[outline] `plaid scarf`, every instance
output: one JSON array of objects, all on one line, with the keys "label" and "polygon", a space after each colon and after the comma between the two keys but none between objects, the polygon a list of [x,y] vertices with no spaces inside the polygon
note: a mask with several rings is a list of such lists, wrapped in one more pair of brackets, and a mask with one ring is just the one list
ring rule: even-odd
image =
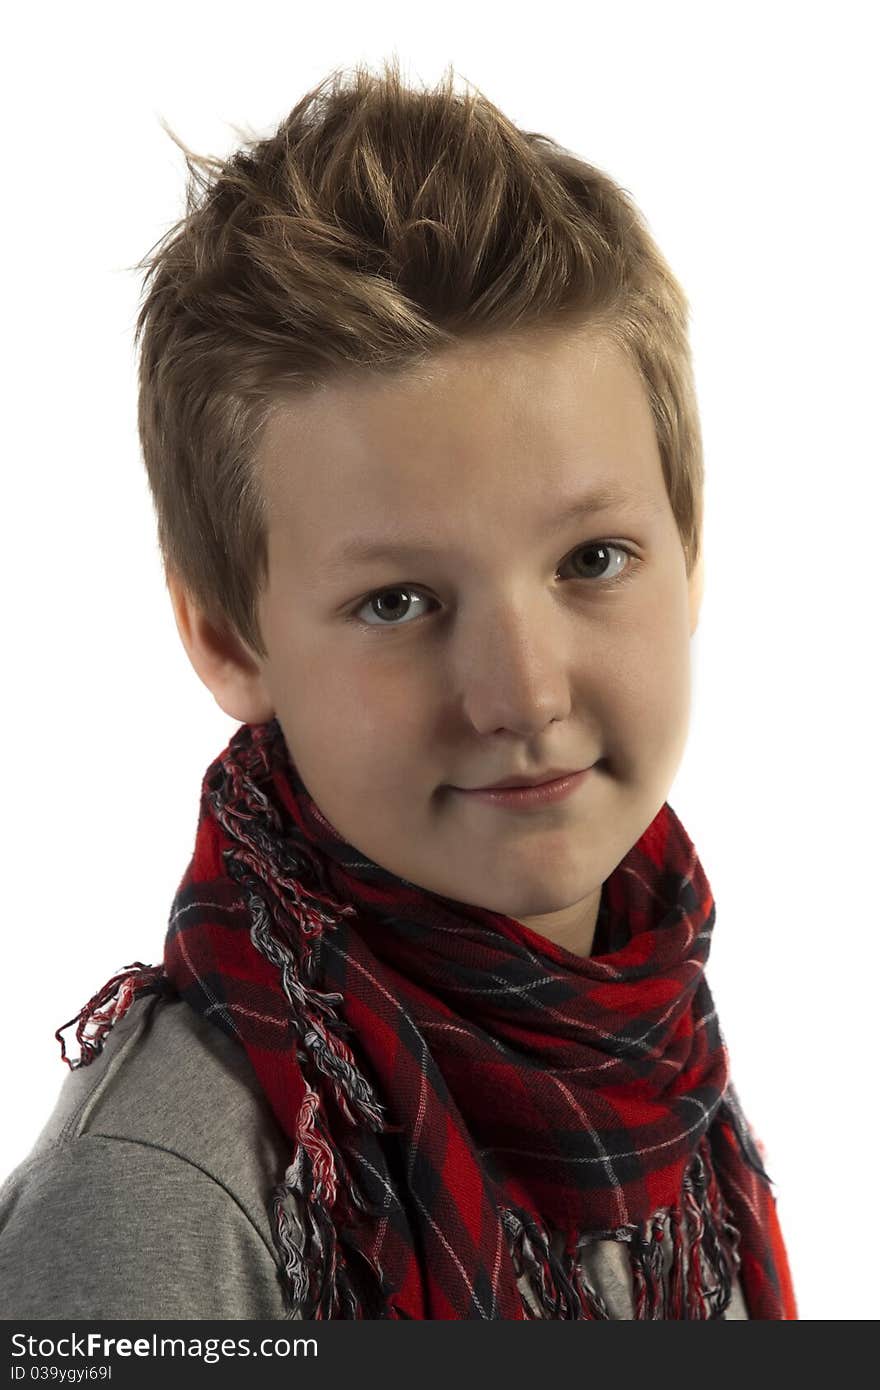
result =
[{"label": "plaid scarf", "polygon": [[[705,976],[715,913],[711,890],[688,835],[667,803],[603,886],[593,955],[581,958],[506,916],[421,889],[367,859],[324,819],[296,772],[277,720],[240,727],[204,776],[194,853],[173,901],[162,966],[135,963],[116,975],[57,1036],[69,1066],[88,1064],[133,999],[146,992],[174,993],[243,1046],[293,1154],[271,1197],[282,1283],[303,1318],[522,1319],[535,1316],[516,1283],[524,1275],[545,1318],[608,1318],[606,1306],[578,1259],[585,1242],[608,1238],[628,1245],[636,1318],[717,1319],[730,1303],[732,1277],[738,1272],[750,1318],[794,1319],[798,1316],[770,1179],[729,1077],[728,1055]],[[82,1053],[75,1063],[66,1057],[62,1032],[75,1021]],[[663,1234],[674,1251],[668,1278],[663,1278]]]}]

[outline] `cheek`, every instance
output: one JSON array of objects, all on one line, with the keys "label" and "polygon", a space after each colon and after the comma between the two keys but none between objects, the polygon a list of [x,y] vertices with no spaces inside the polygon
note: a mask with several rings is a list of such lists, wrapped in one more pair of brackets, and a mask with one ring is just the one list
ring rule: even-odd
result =
[{"label": "cheek", "polygon": [[591,662],[585,669],[584,688],[587,706],[597,702],[604,727],[630,746],[639,745],[675,744],[687,719],[690,703],[690,642],[686,614],[676,599],[670,608],[659,603],[639,615],[637,622],[619,623],[604,649],[598,673]]},{"label": "cheek", "polygon": [[652,650],[652,661],[645,671],[641,708],[634,716],[638,730],[638,737],[647,753],[655,758],[665,777],[672,777],[684,750],[690,717],[691,697],[690,649],[686,625],[681,630],[668,632],[666,640]]},{"label": "cheek", "polygon": [[419,670],[413,658],[408,662],[371,662],[366,659],[340,674],[336,683],[345,685],[345,701],[365,733],[381,742],[404,739],[418,730],[424,730],[426,719],[430,718],[433,705],[431,691],[436,688],[436,675],[423,665]]},{"label": "cheek", "polygon": [[324,766],[354,765],[379,771],[383,765],[400,766],[409,750],[424,749],[426,723],[431,717],[431,707],[411,668],[400,665],[393,672],[389,665],[363,660],[344,666],[337,660],[320,668],[313,666],[311,677],[305,685],[299,677],[298,694],[285,695],[292,722],[299,728],[302,744],[320,751]]}]

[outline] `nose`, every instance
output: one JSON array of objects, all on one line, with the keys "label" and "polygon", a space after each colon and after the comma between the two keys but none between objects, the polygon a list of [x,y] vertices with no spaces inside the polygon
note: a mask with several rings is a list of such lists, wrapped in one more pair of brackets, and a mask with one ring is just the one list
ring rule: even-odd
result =
[{"label": "nose", "polygon": [[463,712],[474,729],[485,734],[503,727],[527,736],[541,731],[553,720],[566,719],[571,709],[569,633],[564,632],[562,624],[548,619],[546,613],[526,612],[509,604],[495,609],[490,618],[459,633],[453,668]]}]

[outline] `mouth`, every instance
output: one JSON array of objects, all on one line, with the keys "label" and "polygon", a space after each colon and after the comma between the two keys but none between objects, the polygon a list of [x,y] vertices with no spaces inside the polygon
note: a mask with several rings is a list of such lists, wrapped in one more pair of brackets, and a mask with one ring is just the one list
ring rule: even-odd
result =
[{"label": "mouth", "polygon": [[470,791],[490,791],[526,788],[548,784],[590,769],[581,767],[576,769],[550,768],[544,772],[532,776],[525,774],[516,774],[505,777],[493,783],[472,788],[456,787],[455,790]]},{"label": "mouth", "polygon": [[510,809],[525,809],[544,806],[560,801],[570,796],[587,782],[596,764],[575,772],[563,774],[535,784],[527,785],[522,784],[470,789],[452,787],[453,791],[466,799]]}]

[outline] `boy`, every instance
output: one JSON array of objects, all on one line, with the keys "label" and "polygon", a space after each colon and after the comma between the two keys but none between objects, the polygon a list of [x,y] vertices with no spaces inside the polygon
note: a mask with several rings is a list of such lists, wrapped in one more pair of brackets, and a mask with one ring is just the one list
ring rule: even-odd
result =
[{"label": "boy", "polygon": [[139,424],[176,624],[195,671],[239,729],[205,774],[194,852],[173,901],[162,964],[118,973],[79,1014],[80,1057],[34,1150],[3,1188],[0,1274],[8,1316],[71,1318],[796,1318],[795,1301],[769,1180],[736,1096],[704,971],[716,912],[697,853],[665,798],[685,748],[690,702],[689,647],[701,601],[702,458],[682,292],[627,196],[605,176],[544,138],[520,131],[480,95],[407,91],[393,65],[378,79],[359,69],[348,88],[331,78],[297,105],[275,135],[224,162],[187,158],[205,183],[150,264],[142,313]]}]

